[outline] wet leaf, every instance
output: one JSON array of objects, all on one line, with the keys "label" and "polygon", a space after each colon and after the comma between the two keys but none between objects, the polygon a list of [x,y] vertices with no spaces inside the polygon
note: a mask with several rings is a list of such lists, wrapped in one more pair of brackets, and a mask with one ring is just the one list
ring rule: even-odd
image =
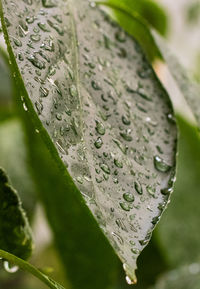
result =
[{"label": "wet leaf", "polygon": [[[190,124],[181,117],[179,115],[178,121],[180,132],[179,147],[179,151],[177,163],[178,168],[177,173],[177,180],[175,184],[174,193],[166,214],[164,214],[163,218],[157,229],[157,236],[165,252],[167,252],[166,256],[170,264],[174,267],[192,263],[200,261],[200,247],[199,238],[200,216],[199,206],[200,198],[199,192],[200,182],[200,139],[196,127]],[[173,239],[173,246],[171,245]]]},{"label": "wet leaf", "polygon": [[[61,168],[65,166],[73,180],[66,174],[69,184],[69,193],[77,193],[76,186],[118,255],[124,264],[124,268],[127,274],[127,282],[131,283],[135,282],[136,259],[151,237],[151,233],[167,204],[173,186],[176,148],[176,126],[170,101],[168,96],[160,84],[137,43],[92,3],[84,1],[42,1],[29,2],[20,0],[11,3],[4,0],[2,4],[1,15],[5,36],[12,63],[16,70],[17,80],[24,88],[21,92],[26,106],[26,110],[35,123],[36,131],[42,135]],[[6,28],[5,17],[10,24]],[[168,189],[167,195],[161,192]]]},{"label": "wet leaf", "polygon": [[111,0],[104,1],[96,1],[100,4],[110,8],[109,13],[115,21],[116,21],[131,35],[139,41],[145,52],[149,60],[155,60],[156,57],[161,59],[165,61],[169,68],[170,72],[175,80],[181,92],[185,98],[193,113],[198,123],[198,126],[200,126],[200,85],[194,81],[192,79],[173,53],[172,53],[167,44],[167,43],[157,32],[150,28],[147,22],[143,17],[143,15],[139,15],[135,12],[134,5],[129,5],[129,1]]},{"label": "wet leaf", "polygon": [[18,196],[16,192],[8,183],[8,179],[4,171],[0,167],[0,248],[8,251],[26,260],[31,255],[33,246],[32,241],[32,237],[28,221],[24,212],[22,208],[21,203]]},{"label": "wet leaf", "polygon": [[40,280],[50,288],[53,289],[65,289],[63,286],[56,282],[52,279],[40,271],[29,263],[3,250],[0,250],[0,257],[7,261],[11,264],[13,264],[17,266],[25,271],[30,273]]}]

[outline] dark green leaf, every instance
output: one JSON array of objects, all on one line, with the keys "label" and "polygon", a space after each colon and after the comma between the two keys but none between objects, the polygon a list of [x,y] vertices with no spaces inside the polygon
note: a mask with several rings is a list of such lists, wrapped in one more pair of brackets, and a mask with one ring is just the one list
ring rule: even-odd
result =
[{"label": "dark green leaf", "polygon": [[[78,188],[82,196],[123,263],[128,276],[126,281],[134,283],[137,256],[150,240],[151,233],[167,204],[173,183],[176,148],[176,128],[170,101],[145,58],[139,46],[118,26],[109,20],[107,16],[91,3],[84,1],[52,1],[40,1],[30,2],[19,0],[11,3],[4,0],[1,15],[5,36],[12,63],[16,70],[17,80],[24,87],[21,93],[27,114],[34,119],[37,132],[41,134],[62,169],[67,168],[69,173],[65,173],[69,188],[68,195],[76,193],[79,199]],[[168,190],[168,195],[161,194],[164,189]],[[10,24],[6,28],[4,16]]]},{"label": "dark green leaf", "polygon": [[8,183],[7,177],[3,170],[0,167],[0,248],[8,251],[24,259],[26,259],[31,255],[33,246],[32,241],[32,237],[29,225],[27,219],[23,210],[18,196],[16,192]]},{"label": "dark green leaf", "polygon": [[[177,180],[175,185],[175,189],[170,206],[168,208],[167,214],[164,214],[162,221],[158,227],[158,236],[163,247],[164,252],[167,252],[166,256],[174,268],[178,265],[189,264],[193,262],[199,261],[200,257],[199,226],[200,228],[200,212],[199,208],[200,198],[199,190],[200,186],[200,139],[196,128],[180,117],[178,117],[178,121],[180,132],[178,163]],[[173,245],[171,244],[173,239]]]},{"label": "dark green leaf", "polygon": [[18,266],[20,268],[30,273],[40,280],[50,288],[53,289],[65,289],[63,286],[56,282],[52,279],[40,271],[29,263],[3,250],[0,250],[0,257],[8,261],[12,264],[14,264]]}]

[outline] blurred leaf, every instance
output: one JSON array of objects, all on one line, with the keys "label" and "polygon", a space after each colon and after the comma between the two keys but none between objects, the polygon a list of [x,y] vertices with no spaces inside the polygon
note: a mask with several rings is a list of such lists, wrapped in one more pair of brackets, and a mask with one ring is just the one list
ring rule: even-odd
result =
[{"label": "blurred leaf", "polygon": [[3,170],[0,167],[0,248],[7,251],[11,252],[24,259],[26,259],[31,255],[33,246],[32,241],[32,237],[30,228],[25,214],[21,206],[21,203],[17,194],[14,190],[8,183],[8,179]]},{"label": "blurred leaf", "polygon": [[197,132],[197,128],[191,125],[182,118],[178,116],[178,122],[180,130],[178,165],[177,180],[175,184],[175,188],[171,203],[168,208],[167,214],[164,214],[162,221],[158,227],[158,236],[163,247],[163,251],[166,252],[166,256],[172,265],[173,267],[184,264],[189,264],[192,262],[200,261],[200,243],[199,239],[200,217],[200,212],[199,208],[200,198],[200,140],[199,136]]},{"label": "blurred leaf", "polygon": [[187,6],[186,13],[186,19],[188,23],[194,25],[198,25],[198,21],[200,20],[200,4],[199,0],[193,0],[191,4],[190,2]]},{"label": "blurred leaf", "polygon": [[26,141],[21,122],[16,116],[0,123],[0,163],[6,170],[10,177],[11,183],[16,189],[19,193],[20,198],[22,199],[23,205],[28,215],[29,219],[33,216],[33,212],[35,207],[36,199],[36,192],[35,185],[30,175],[30,165],[28,162],[28,151],[26,145]]},{"label": "blurred leaf", "polygon": [[182,267],[179,269],[174,270],[166,274],[159,279],[156,285],[151,288],[152,289],[175,289],[173,288],[180,289],[199,289],[200,287],[200,265],[197,263],[193,263],[188,266]]},{"label": "blurred leaf", "polygon": [[[173,120],[173,112],[169,98],[158,81],[137,44],[115,25],[98,9],[84,1],[70,2],[61,1],[57,4],[43,1],[30,5],[19,0],[14,5],[2,0],[5,16],[9,25],[5,26],[5,20],[2,14],[3,27],[12,63],[17,75],[17,81],[21,83],[22,89],[21,93],[26,111],[34,119],[37,130],[44,138],[58,163],[65,173],[69,191],[67,200],[72,208],[73,199],[69,203],[69,195],[75,193],[82,203],[82,198],[74,184],[75,183],[105,234],[111,243],[124,265],[129,283],[135,281],[136,259],[151,237],[151,233],[163,212],[172,189],[174,173],[176,148],[176,126]],[[28,31],[34,29],[35,23],[31,21],[23,22],[29,15],[35,16],[41,29],[39,34],[30,36],[34,43],[34,54],[30,50],[30,41]],[[15,59],[14,55],[23,55],[27,57]],[[72,209],[71,220],[77,217]],[[162,190],[167,190],[168,196],[161,194]],[[64,203],[64,199],[60,197],[58,205]],[[42,7],[45,14],[38,13]],[[66,167],[73,179],[66,172]],[[18,37],[24,37],[22,42]],[[57,24],[64,22],[64,26]],[[92,51],[89,46],[93,47]]]},{"label": "blurred leaf", "polygon": [[66,289],[61,285],[59,284],[49,277],[37,269],[29,263],[17,257],[16,256],[2,250],[0,250],[0,257],[8,261],[12,264],[14,264],[16,265],[25,271],[29,272],[30,273],[47,285],[49,288],[54,289]]}]

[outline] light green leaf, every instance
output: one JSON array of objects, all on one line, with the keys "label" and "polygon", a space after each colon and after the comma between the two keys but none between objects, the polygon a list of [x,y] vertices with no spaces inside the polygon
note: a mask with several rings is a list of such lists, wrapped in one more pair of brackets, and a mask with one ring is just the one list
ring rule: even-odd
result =
[{"label": "light green leaf", "polygon": [[20,268],[30,273],[40,280],[50,288],[55,289],[65,289],[63,286],[56,282],[52,279],[40,271],[29,263],[19,258],[14,255],[7,252],[3,250],[0,250],[0,257],[4,259],[5,260],[9,261],[9,263],[17,265]]},{"label": "light green leaf", "polygon": [[26,259],[31,256],[33,246],[32,241],[32,237],[30,228],[25,214],[21,206],[21,203],[17,194],[14,190],[8,183],[8,178],[4,172],[0,167],[0,248],[7,251],[11,252],[24,259]]},{"label": "light green leaf", "polygon": [[[199,262],[200,258],[200,245],[199,238],[200,216],[199,206],[200,198],[199,190],[200,186],[200,139],[196,127],[191,125],[181,117],[178,117],[178,122],[180,130],[179,149],[178,162],[177,179],[175,186],[174,193],[172,197],[172,201],[168,208],[167,214],[164,214],[162,221],[158,227],[157,235],[170,264],[174,267],[180,265],[189,264],[193,262]],[[172,244],[172,239],[173,241],[173,247]]]},{"label": "light green leaf", "polygon": [[21,94],[27,114],[34,120],[37,131],[43,138],[60,166],[65,172],[69,187],[68,195],[76,193],[79,200],[80,196],[77,188],[118,255],[124,264],[128,282],[135,282],[136,259],[151,237],[151,233],[167,204],[173,186],[176,149],[176,125],[173,119],[173,112],[169,98],[150,67],[137,43],[128,36],[101,11],[91,3],[84,1],[20,1],[9,2],[3,0],[1,11],[2,24],[12,64],[16,71],[17,81],[22,87]]}]

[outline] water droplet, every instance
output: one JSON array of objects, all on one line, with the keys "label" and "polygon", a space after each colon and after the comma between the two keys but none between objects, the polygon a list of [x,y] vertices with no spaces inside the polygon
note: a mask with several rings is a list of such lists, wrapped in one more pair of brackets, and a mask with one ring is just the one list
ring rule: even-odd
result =
[{"label": "water droplet", "polygon": [[103,144],[103,142],[101,138],[102,137],[98,137],[98,138],[95,142],[94,144],[97,149],[101,148]]},{"label": "water droplet", "polygon": [[129,192],[125,193],[123,195],[124,200],[126,200],[128,202],[133,202],[135,199],[133,194]]},{"label": "water droplet", "polygon": [[96,130],[100,135],[104,135],[105,133],[105,128],[102,122],[98,121],[96,121]]},{"label": "water droplet", "polygon": [[154,159],[154,165],[157,170],[164,173],[168,172],[171,168],[171,166],[165,163],[163,159],[158,156],[155,156]]},{"label": "water droplet", "polygon": [[47,97],[49,93],[49,90],[46,88],[41,86],[40,89],[40,93],[41,97]]},{"label": "water droplet", "polygon": [[16,273],[19,269],[19,267],[17,266],[11,266],[9,262],[8,261],[4,261],[3,264],[5,270],[9,273]]},{"label": "water droplet", "polygon": [[101,164],[100,167],[106,174],[110,174],[110,167],[109,169],[108,165],[104,164]]},{"label": "water droplet", "polygon": [[30,34],[30,39],[35,42],[39,42],[41,38],[39,34],[32,34],[31,36]]},{"label": "water droplet", "polygon": [[18,47],[21,47],[22,46],[22,42],[18,39],[17,38],[13,38],[13,40],[14,44]]},{"label": "water droplet", "polygon": [[35,55],[30,55],[32,56],[28,57],[28,60],[36,67],[40,69],[44,69],[45,67],[45,63],[39,60]]},{"label": "water droplet", "polygon": [[116,159],[114,159],[114,164],[119,168],[123,168],[123,164],[122,161],[120,161]]},{"label": "water droplet", "polygon": [[172,193],[173,189],[170,187],[171,188],[166,188],[161,190],[161,193],[166,196],[168,196]]},{"label": "water droplet", "polygon": [[74,85],[72,85],[69,90],[71,96],[73,97],[77,97],[78,96],[78,92],[76,86]]},{"label": "water droplet", "polygon": [[39,28],[45,32],[50,32],[50,30],[48,26],[47,25],[47,24],[40,22],[38,24]]},{"label": "water droplet", "polygon": [[120,136],[126,141],[131,142],[133,139],[131,135],[130,136],[130,131],[128,130],[125,132],[120,133]]},{"label": "water droplet", "polygon": [[124,114],[122,117],[122,121],[124,125],[130,125],[131,123],[130,119],[126,116]]},{"label": "water droplet", "polygon": [[45,8],[52,8],[57,6],[54,0],[42,0],[42,3]]},{"label": "water droplet", "polygon": [[136,190],[138,194],[142,195],[143,194],[143,190],[142,185],[138,182],[134,182],[135,190]]},{"label": "water droplet", "polygon": [[91,84],[94,90],[101,90],[100,84],[94,81],[92,81]]},{"label": "water droplet", "polygon": [[129,211],[133,208],[131,204],[123,202],[120,202],[120,204],[121,208],[125,211]]}]

